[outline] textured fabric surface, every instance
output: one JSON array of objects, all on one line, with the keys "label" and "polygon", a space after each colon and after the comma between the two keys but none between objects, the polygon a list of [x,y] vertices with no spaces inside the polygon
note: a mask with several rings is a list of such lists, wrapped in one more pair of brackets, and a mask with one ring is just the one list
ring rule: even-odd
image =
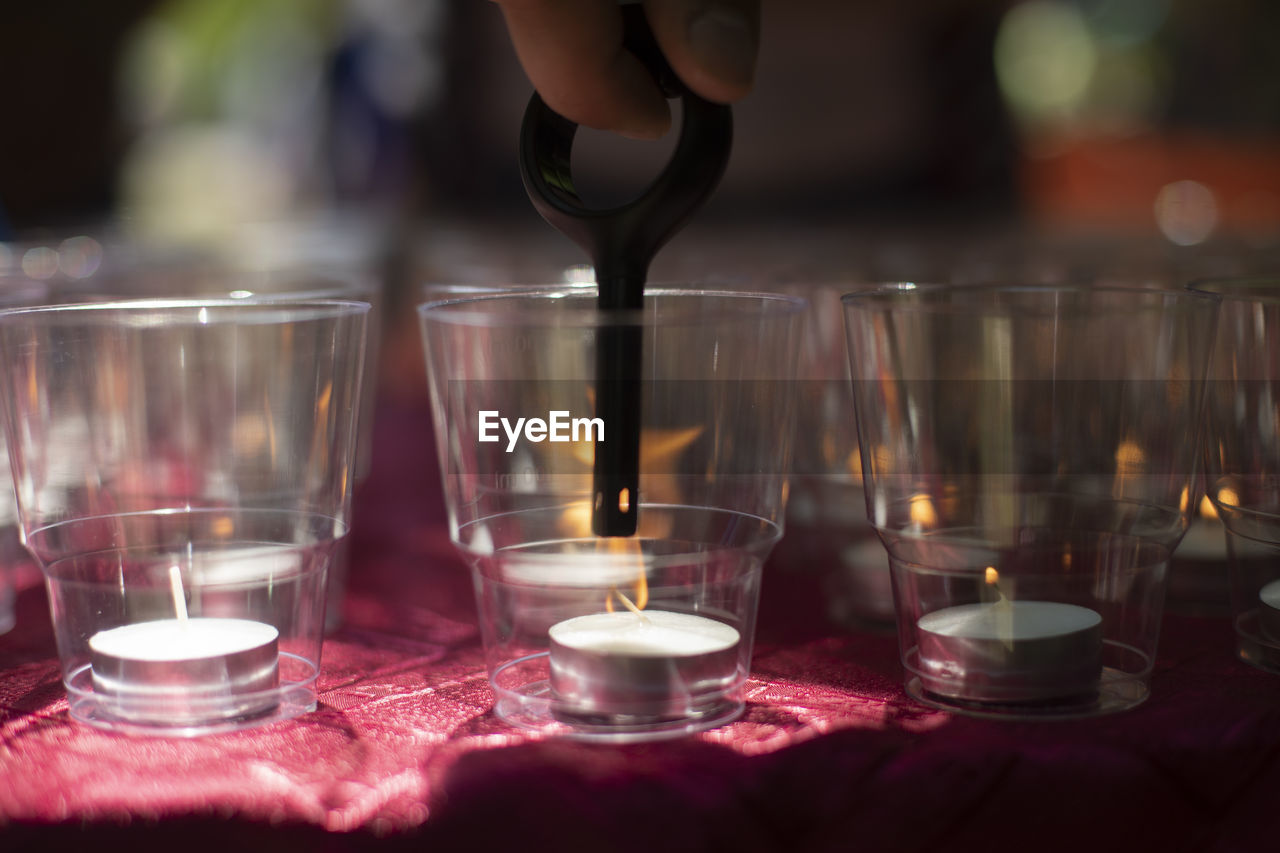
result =
[{"label": "textured fabric surface", "polygon": [[720,729],[675,741],[624,748],[528,738],[495,720],[475,623],[470,579],[447,542],[426,407],[392,402],[379,411],[374,473],[358,495],[345,626],[325,642],[318,711],[261,729],[194,740],[132,739],[99,733],[69,721],[42,589],[28,578],[19,596],[18,628],[0,639],[0,812],[10,844],[49,847],[90,842],[144,849],[227,849],[236,845],[314,851],[376,845],[426,849],[635,850],[1273,850],[1280,824],[1280,680],[1235,661],[1227,619],[1167,618],[1151,698],[1133,712],[1067,723],[1005,723],[967,719],[920,707],[904,696],[894,636],[849,631],[825,624],[815,572],[767,567],[757,650],[744,718]]}]

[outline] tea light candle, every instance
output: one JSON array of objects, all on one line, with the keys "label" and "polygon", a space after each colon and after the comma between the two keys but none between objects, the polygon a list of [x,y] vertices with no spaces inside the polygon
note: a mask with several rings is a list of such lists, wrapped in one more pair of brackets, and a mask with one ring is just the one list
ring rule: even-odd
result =
[{"label": "tea light candle", "polygon": [[992,603],[969,604],[944,608],[922,616],[917,622],[922,687],[929,692],[945,697],[972,702],[1037,702],[1069,699],[1096,694],[1101,672],[1102,634],[1100,614],[1092,609],[1064,603],[1042,601],[1002,600]]},{"label": "tea light candle", "polygon": [[273,708],[278,703],[273,690],[278,684],[278,629],[266,623],[238,618],[188,618],[177,566],[169,570],[177,618],[146,621],[100,631],[89,638],[93,689],[114,699],[112,711],[123,717],[142,722],[192,724],[258,714]]},{"label": "tea light candle", "polygon": [[1174,558],[1180,560],[1222,563],[1227,560],[1226,535],[1222,523],[1215,519],[1201,517],[1194,519],[1173,554]]},{"label": "tea light candle", "polygon": [[1259,592],[1259,623],[1262,633],[1266,639],[1274,643],[1280,643],[1280,580],[1274,580],[1264,585]]},{"label": "tea light candle", "polygon": [[628,611],[589,614],[558,622],[550,627],[550,685],[555,696],[571,714],[594,716],[676,717],[688,714],[702,696],[717,695],[736,680],[741,635],[736,628],[714,619],[685,613],[658,610]]}]

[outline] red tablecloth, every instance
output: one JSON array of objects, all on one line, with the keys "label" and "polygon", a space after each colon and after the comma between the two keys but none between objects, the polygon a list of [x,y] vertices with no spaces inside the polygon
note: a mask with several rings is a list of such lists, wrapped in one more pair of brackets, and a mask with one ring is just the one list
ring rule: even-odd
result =
[{"label": "red tablecloth", "polygon": [[919,707],[903,694],[895,637],[851,632],[824,623],[814,575],[767,566],[760,629],[745,717],[723,728],[677,741],[622,748],[532,739],[495,720],[480,649],[469,577],[446,540],[427,404],[387,401],[377,414],[374,473],[358,495],[345,627],[325,642],[317,712],[262,729],[195,740],[133,739],[102,734],[69,721],[42,589],[37,585],[20,592],[18,627],[0,639],[0,813],[9,850],[28,842],[43,849],[97,843],[181,852],[238,845],[309,851],[403,844],[426,850],[775,851],[812,850],[1280,850],[1280,679],[1236,662],[1226,619],[1167,618],[1151,698],[1138,710],[1065,724],[976,721]]}]

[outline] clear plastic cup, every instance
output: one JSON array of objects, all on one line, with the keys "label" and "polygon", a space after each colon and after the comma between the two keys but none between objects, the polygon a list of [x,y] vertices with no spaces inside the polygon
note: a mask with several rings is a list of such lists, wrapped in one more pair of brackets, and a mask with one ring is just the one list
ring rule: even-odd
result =
[{"label": "clear plastic cup", "polygon": [[[288,245],[280,249],[286,256],[274,259],[267,253],[279,235],[268,230],[246,229],[246,246],[256,247],[258,257],[250,250],[239,264],[230,259],[181,252],[165,254],[153,248],[120,242],[103,245],[85,237],[96,249],[97,262],[83,270],[71,265],[72,275],[62,271],[62,257],[70,252],[64,240],[56,253],[60,266],[46,281],[58,303],[154,298],[207,299],[233,299],[239,301],[308,301],[330,299],[365,301],[372,305],[367,321],[365,366],[361,384],[360,427],[356,453],[355,481],[358,486],[368,474],[372,449],[372,425],[376,396],[378,356],[381,338],[383,298],[380,278],[360,268],[368,264],[330,262],[324,266],[315,258],[290,254]],[[340,627],[350,559],[344,548],[331,560],[325,630],[330,633]],[[307,251],[314,257],[318,246],[308,246]]]},{"label": "clear plastic cup", "polygon": [[[589,739],[620,741],[668,737],[720,725],[742,712],[763,562],[780,536],[796,402],[794,375],[803,301],[785,297],[672,289],[649,291],[642,311],[598,313],[593,289],[573,288],[500,294],[435,302],[420,307],[451,536],[473,570],[488,670],[499,716],[514,726]],[[592,531],[594,464],[600,444],[626,434],[631,426],[639,433],[639,493],[622,497],[639,507],[635,536],[596,536]],[[639,343],[638,409],[622,424],[597,416],[596,346],[623,329]]]},{"label": "clear plastic cup", "polygon": [[1179,291],[1091,287],[923,287],[900,285],[844,297],[868,513],[890,556],[907,693],[928,704],[977,715],[1004,717],[1076,717],[1130,708],[1147,697],[1165,594],[1169,556],[1188,526],[1190,497],[1197,485],[1205,371],[1216,322],[1217,299]]},{"label": "clear plastic cup", "polygon": [[142,300],[35,308],[0,313],[5,421],[23,538],[46,576],[53,624],[73,719],[119,732],[185,735],[230,730],[294,716],[313,708],[323,629],[327,571],[348,532],[367,302],[334,300],[272,303],[230,300]]},{"label": "clear plastic cup", "polygon": [[1226,532],[1231,608],[1235,626],[1237,653],[1242,660],[1269,671],[1280,672],[1280,548],[1280,436],[1276,422],[1276,401],[1280,388],[1280,276],[1204,280],[1193,284],[1194,290],[1222,298],[1218,338],[1210,370],[1207,399],[1206,492]]},{"label": "clear plastic cup", "polygon": [[[12,487],[8,456],[0,434],[0,634],[10,631],[16,623],[15,603],[18,577],[25,567],[30,567],[31,557],[23,545],[19,531],[17,506]],[[22,277],[5,276],[0,265],[0,309],[38,304],[48,298],[48,289],[40,282]]]}]

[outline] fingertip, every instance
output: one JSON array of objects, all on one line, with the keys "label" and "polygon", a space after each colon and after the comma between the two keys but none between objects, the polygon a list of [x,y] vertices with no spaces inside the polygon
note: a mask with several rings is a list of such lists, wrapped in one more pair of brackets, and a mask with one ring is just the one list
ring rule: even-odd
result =
[{"label": "fingertip", "polygon": [[739,7],[715,5],[702,11],[690,20],[687,31],[691,52],[707,78],[700,83],[710,97],[725,101],[736,100],[749,92],[754,81],[758,37],[752,24]]},{"label": "fingertip", "polygon": [[760,10],[758,0],[646,0],[646,11],[655,35],[677,74],[695,92],[705,98],[721,103],[731,103],[747,95],[754,85],[759,41]]},{"label": "fingertip", "polygon": [[579,125],[641,139],[653,139],[661,136],[671,127],[671,113],[667,101],[649,73],[637,59],[623,48],[622,15],[613,0],[505,0],[501,4],[514,47],[528,76],[549,108]]}]

